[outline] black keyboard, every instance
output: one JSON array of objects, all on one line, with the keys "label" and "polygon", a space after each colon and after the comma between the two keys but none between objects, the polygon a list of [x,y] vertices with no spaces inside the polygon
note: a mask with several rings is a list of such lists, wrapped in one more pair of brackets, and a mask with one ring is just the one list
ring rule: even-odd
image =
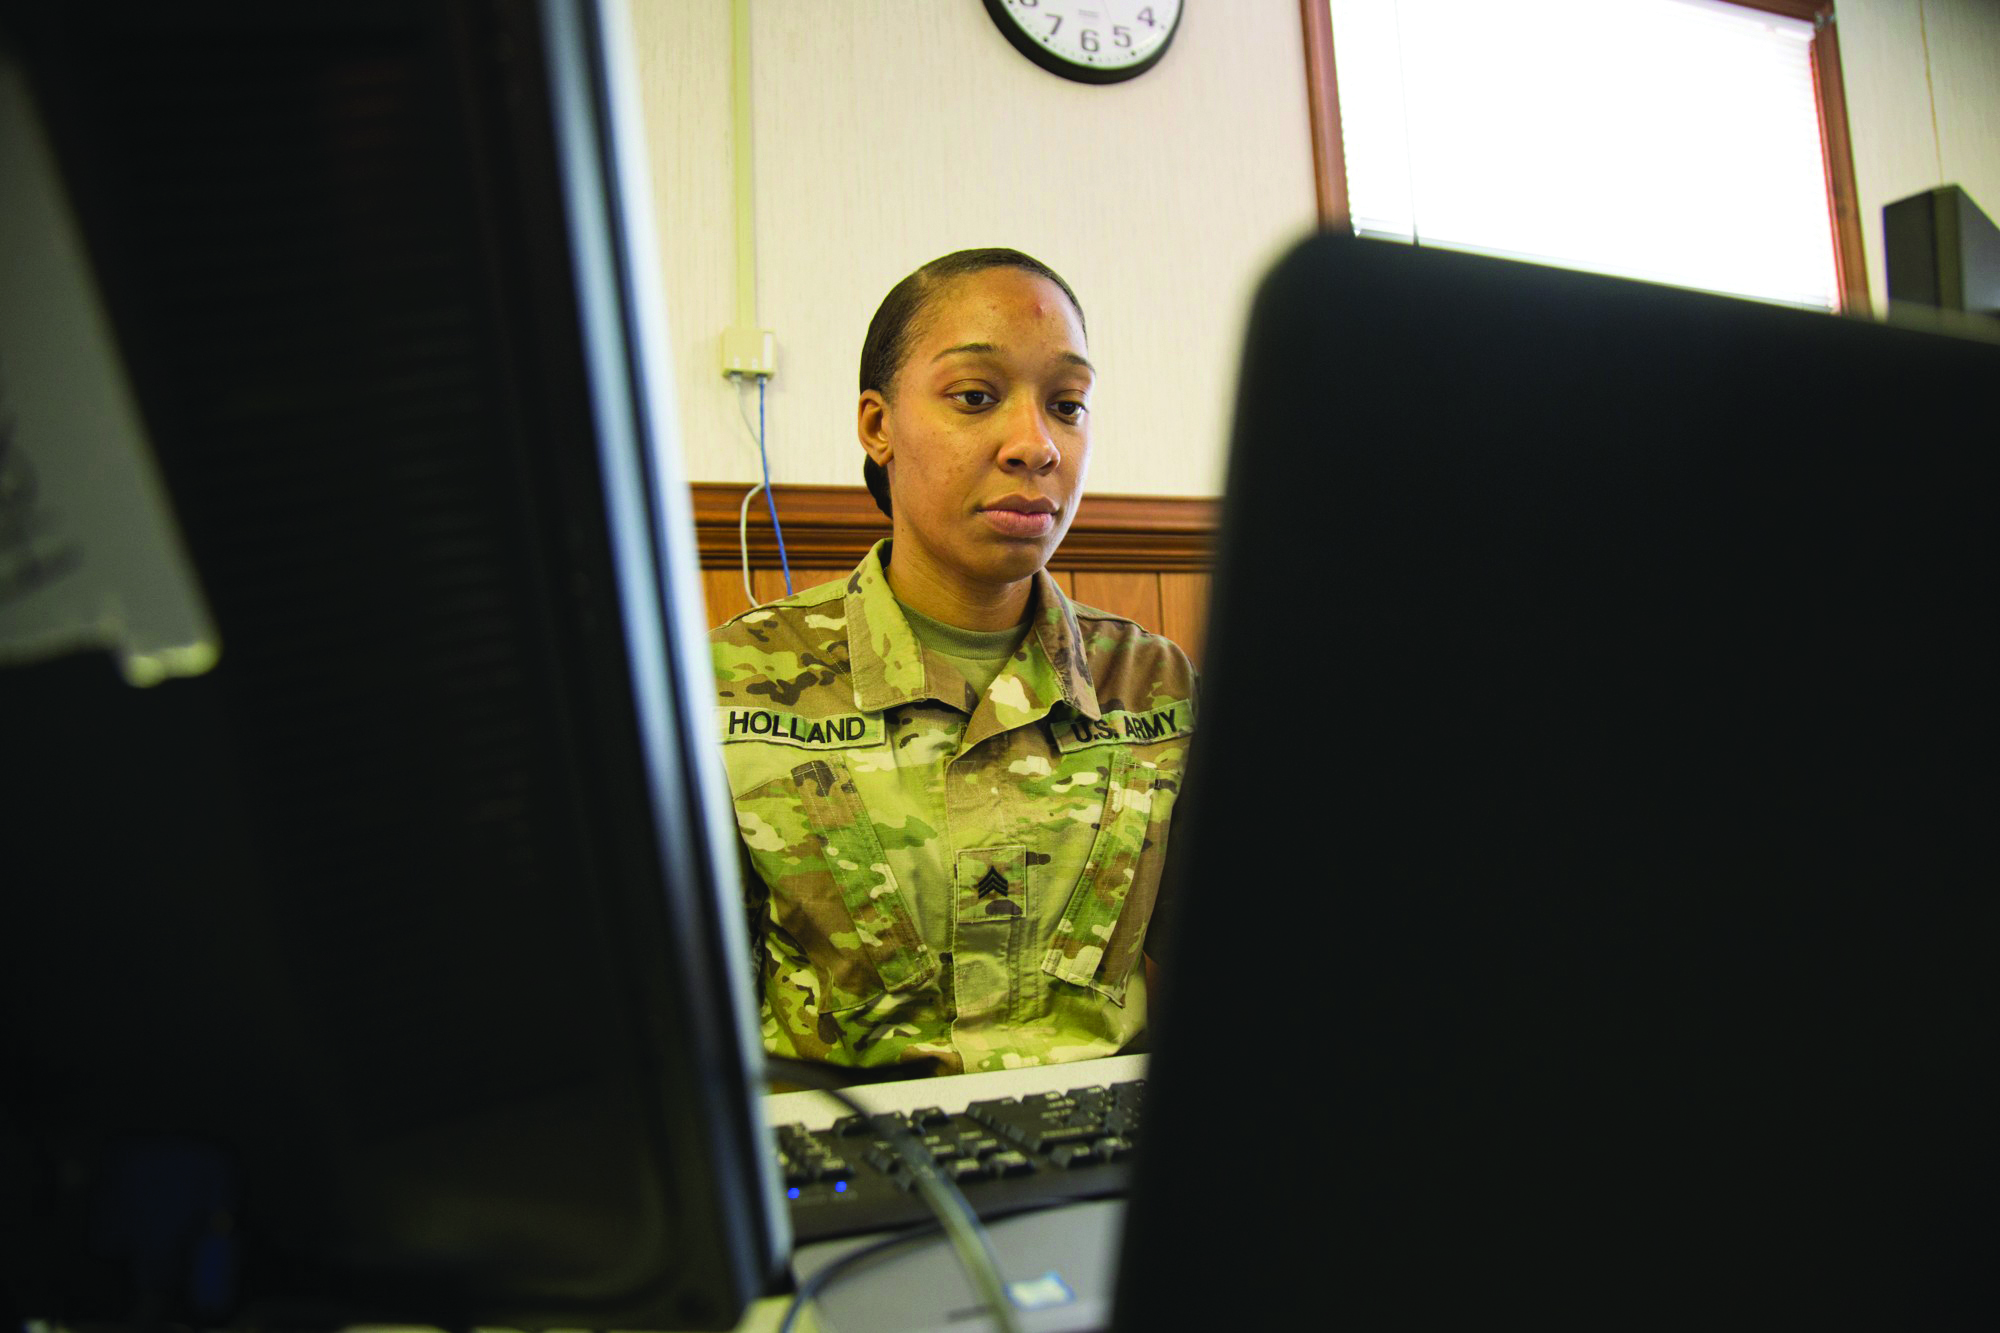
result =
[{"label": "black keyboard", "polygon": [[941,1173],[954,1180],[981,1217],[990,1218],[1066,1200],[1119,1195],[1127,1188],[1144,1090],[1143,1079],[1100,1086],[974,1102],[955,1115],[938,1108],[870,1116],[847,1115],[826,1130],[812,1131],[799,1124],[780,1126],[776,1133],[794,1237],[799,1243],[908,1226],[934,1217],[883,1131],[900,1123],[928,1152]]}]

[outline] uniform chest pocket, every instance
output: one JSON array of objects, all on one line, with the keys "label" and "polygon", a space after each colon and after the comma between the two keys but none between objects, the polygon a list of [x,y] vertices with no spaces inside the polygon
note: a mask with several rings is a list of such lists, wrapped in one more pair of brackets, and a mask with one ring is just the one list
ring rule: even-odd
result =
[{"label": "uniform chest pocket", "polygon": [[835,753],[797,763],[788,773],[736,797],[738,821],[752,863],[769,889],[773,924],[791,939],[813,970],[820,1013],[838,1013],[892,992],[920,986],[935,978],[939,966],[919,936],[910,908],[884,855],[879,838],[843,761]]},{"label": "uniform chest pocket", "polygon": [[1179,785],[1178,749],[1171,765],[1122,745],[1108,747],[1105,804],[1090,854],[1042,962],[1042,970],[1059,980],[1094,990],[1122,1006],[1157,895],[1167,829]]}]

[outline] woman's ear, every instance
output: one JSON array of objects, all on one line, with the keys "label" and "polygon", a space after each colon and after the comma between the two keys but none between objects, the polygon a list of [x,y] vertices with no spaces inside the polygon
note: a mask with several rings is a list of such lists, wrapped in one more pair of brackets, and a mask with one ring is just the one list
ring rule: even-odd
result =
[{"label": "woman's ear", "polygon": [[869,458],[879,465],[886,466],[893,453],[887,415],[887,403],[879,390],[869,389],[863,391],[860,397],[857,414],[857,435]]}]

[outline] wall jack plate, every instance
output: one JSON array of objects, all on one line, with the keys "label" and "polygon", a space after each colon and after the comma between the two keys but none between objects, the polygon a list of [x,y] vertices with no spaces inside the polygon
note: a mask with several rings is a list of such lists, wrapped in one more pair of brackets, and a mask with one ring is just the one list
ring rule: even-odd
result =
[{"label": "wall jack plate", "polygon": [[775,374],[775,335],[771,330],[732,328],[724,332],[721,339],[721,365],[723,375],[731,377],[740,376],[767,378]]}]

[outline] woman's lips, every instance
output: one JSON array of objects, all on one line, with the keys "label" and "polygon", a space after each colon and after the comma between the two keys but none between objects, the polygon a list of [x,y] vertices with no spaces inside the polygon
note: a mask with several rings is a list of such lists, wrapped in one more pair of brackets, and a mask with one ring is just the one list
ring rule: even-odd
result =
[{"label": "woman's lips", "polygon": [[1039,538],[1047,535],[1053,530],[1055,515],[1045,512],[1026,512],[1003,508],[988,508],[978,512],[991,528],[1003,536],[1013,538]]}]

